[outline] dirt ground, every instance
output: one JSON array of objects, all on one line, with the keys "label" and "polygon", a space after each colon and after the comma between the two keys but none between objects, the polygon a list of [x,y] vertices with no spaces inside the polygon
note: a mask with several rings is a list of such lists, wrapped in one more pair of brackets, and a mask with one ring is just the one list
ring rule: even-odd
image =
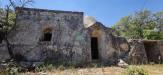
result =
[{"label": "dirt ground", "polygon": [[[100,68],[89,68],[77,69],[73,69],[59,70],[53,70],[49,72],[45,72],[33,73],[29,73],[31,72],[27,73],[23,73],[20,75],[123,75],[123,74],[126,69],[118,67],[104,67]],[[139,67],[141,67],[146,70],[149,74],[150,75],[163,75],[163,65],[142,65]]]}]

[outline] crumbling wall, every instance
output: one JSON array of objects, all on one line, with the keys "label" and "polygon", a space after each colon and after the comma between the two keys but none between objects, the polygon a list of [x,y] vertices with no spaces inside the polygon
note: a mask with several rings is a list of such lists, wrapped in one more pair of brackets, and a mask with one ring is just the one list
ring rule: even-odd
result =
[{"label": "crumbling wall", "polygon": [[[49,61],[55,63],[62,63],[81,64],[90,62],[90,41],[89,36],[87,32],[84,28],[83,21],[83,13],[81,12],[62,11],[48,10],[41,9],[23,8],[17,8],[16,13],[17,11],[16,24],[15,29],[13,29],[11,33],[8,36],[9,41],[12,45],[12,48],[15,54],[22,57],[24,60],[31,61]],[[52,36],[51,41],[43,41],[42,38],[44,34],[44,30],[47,28],[51,28],[52,30]]]},{"label": "crumbling wall", "polygon": [[160,49],[159,46],[158,41],[152,40],[144,40],[144,42],[143,40],[146,52],[148,59],[149,64],[151,62],[155,63],[159,63],[161,59]]},{"label": "crumbling wall", "polygon": [[98,22],[96,22],[96,23],[88,28],[87,28],[89,32],[90,36],[90,38],[92,37],[96,37],[98,38],[99,52],[99,61],[103,64],[110,65],[117,64],[118,60],[121,59],[125,58],[126,57],[128,52],[129,52],[129,46],[126,39],[121,37],[117,37],[111,34],[113,33],[109,31],[111,30],[107,30],[110,28],[105,27],[105,26]]},{"label": "crumbling wall", "polygon": [[131,39],[127,42],[129,42],[130,46],[129,58],[128,62],[131,64],[145,64],[149,61],[148,60],[145,49],[144,44],[142,40],[137,40]]},{"label": "crumbling wall", "polygon": [[127,61],[128,56],[130,49],[130,47],[128,41],[126,40],[127,39],[123,37],[113,36],[114,38],[114,40],[112,40],[112,44],[115,44],[114,48],[118,51],[118,56],[119,54],[118,58],[123,60],[126,61]]}]

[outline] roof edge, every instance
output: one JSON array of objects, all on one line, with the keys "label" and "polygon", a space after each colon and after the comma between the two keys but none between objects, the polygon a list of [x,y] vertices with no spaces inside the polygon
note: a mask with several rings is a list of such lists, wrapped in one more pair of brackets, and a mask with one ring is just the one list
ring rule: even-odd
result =
[{"label": "roof edge", "polygon": [[72,11],[68,11],[56,10],[44,9],[36,8],[32,8],[20,7],[16,7],[16,10],[23,10],[36,11],[45,12],[49,12],[62,13],[70,13],[79,14],[83,14],[83,12]]}]

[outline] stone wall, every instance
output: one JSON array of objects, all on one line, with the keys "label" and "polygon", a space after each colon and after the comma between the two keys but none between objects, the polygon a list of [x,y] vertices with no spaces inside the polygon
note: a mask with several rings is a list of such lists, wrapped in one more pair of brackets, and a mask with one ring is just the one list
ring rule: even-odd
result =
[{"label": "stone wall", "polygon": [[130,45],[130,50],[129,55],[128,59],[129,58],[128,62],[131,64],[145,64],[149,61],[148,60],[145,49],[143,41],[141,40],[130,39],[129,41],[128,41]]},{"label": "stone wall", "polygon": [[1,61],[5,61],[5,60],[10,58],[9,54],[7,50],[7,46],[5,42],[3,40],[2,43],[0,45],[0,63]]},{"label": "stone wall", "polygon": [[132,64],[140,64],[155,63],[160,63],[161,61],[162,51],[161,42],[157,40],[145,40],[131,39],[133,40],[129,40],[130,47],[131,47],[129,55],[129,59],[128,61]]},{"label": "stone wall", "polygon": [[143,40],[143,41],[145,48],[148,59],[149,64],[150,62],[159,63],[161,59],[161,57],[159,45],[159,41],[153,40]]}]

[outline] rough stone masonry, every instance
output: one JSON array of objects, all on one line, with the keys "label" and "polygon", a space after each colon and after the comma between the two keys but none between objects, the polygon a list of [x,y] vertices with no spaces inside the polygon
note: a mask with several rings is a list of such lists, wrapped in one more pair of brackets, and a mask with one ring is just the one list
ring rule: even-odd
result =
[{"label": "rough stone masonry", "polygon": [[[126,40],[122,38],[122,42],[121,39],[112,35],[109,28],[106,27],[100,23],[96,22],[92,24],[92,25],[88,27],[84,27],[83,18],[83,12],[62,11],[52,10],[39,9],[29,8],[17,8],[16,11],[17,16],[16,17],[16,26],[8,36],[9,41],[12,46],[12,50],[19,60],[23,61],[38,62],[43,62],[41,61],[56,63],[79,64],[83,64],[92,62],[95,60],[101,63],[108,64],[115,64],[118,60],[118,58],[123,57],[119,54],[123,54],[129,50],[128,44]],[[98,39],[94,40],[94,41],[99,42],[95,44],[95,45],[99,47],[96,49],[92,47],[91,49],[91,45],[95,43],[91,43],[93,37]],[[93,59],[93,55],[97,57],[97,59]]]},{"label": "rough stone masonry", "polygon": [[[17,8],[16,11],[16,24],[14,28],[8,36],[9,43],[11,44],[11,48],[18,60],[22,61],[31,62],[49,62],[55,64],[74,64],[79,65],[94,62],[96,62],[109,65],[116,64],[120,58],[125,60],[128,59],[130,48],[130,46],[126,39],[122,37],[115,36],[115,32],[111,28],[105,27],[102,23],[95,21],[92,23],[84,23],[83,20],[89,21],[86,18],[85,20],[83,12],[62,11],[56,10],[37,9],[33,8]],[[0,51],[4,51],[5,50],[7,51],[5,43],[1,43],[0,46]]]}]

